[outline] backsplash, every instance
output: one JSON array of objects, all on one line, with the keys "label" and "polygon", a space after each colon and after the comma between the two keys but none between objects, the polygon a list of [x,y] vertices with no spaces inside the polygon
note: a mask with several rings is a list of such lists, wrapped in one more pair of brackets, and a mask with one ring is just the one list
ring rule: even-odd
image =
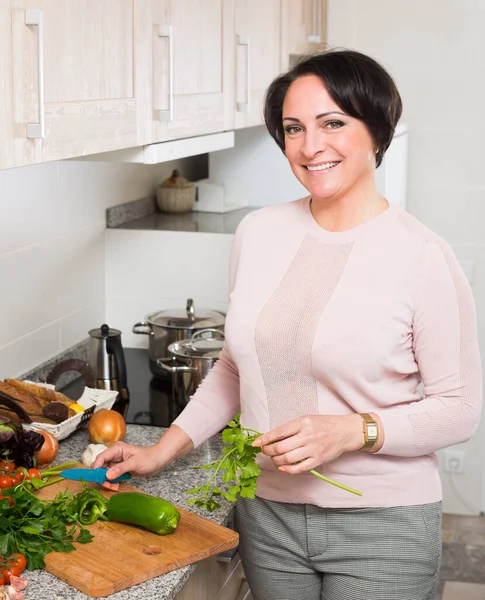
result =
[{"label": "backsplash", "polygon": [[207,157],[201,156],[155,165],[147,165],[77,161],[64,161],[0,171],[0,272],[3,284],[0,299],[0,378],[15,377],[27,372],[86,339],[88,330],[99,326],[106,318],[106,209],[111,206],[154,195],[157,186],[176,166],[189,180],[206,177]]}]

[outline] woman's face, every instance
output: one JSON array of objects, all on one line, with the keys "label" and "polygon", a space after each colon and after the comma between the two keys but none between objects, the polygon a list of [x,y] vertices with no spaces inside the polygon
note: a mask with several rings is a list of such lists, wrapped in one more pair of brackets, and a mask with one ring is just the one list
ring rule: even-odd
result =
[{"label": "woman's face", "polygon": [[374,185],[375,159],[375,149],[370,133],[363,122],[344,113],[331,97],[321,79],[313,74],[299,78],[290,85],[283,104],[283,126],[285,133],[285,153],[294,174],[311,195],[313,200],[337,200],[349,194],[364,192],[370,184]]}]

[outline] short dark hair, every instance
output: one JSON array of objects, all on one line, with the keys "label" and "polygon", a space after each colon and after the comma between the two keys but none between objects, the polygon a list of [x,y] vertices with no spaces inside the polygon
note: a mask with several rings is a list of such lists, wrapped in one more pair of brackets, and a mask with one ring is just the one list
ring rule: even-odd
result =
[{"label": "short dark hair", "polygon": [[380,165],[384,155],[391,142],[402,111],[402,101],[396,86],[390,74],[374,59],[357,51],[335,49],[303,58],[287,72],[277,77],[271,84],[266,93],[264,111],[264,119],[269,132],[283,152],[285,152],[285,140],[282,119],[283,103],[290,84],[302,76],[315,75],[321,79],[333,100],[347,114],[362,121],[367,127],[375,145],[376,151],[376,168]]}]

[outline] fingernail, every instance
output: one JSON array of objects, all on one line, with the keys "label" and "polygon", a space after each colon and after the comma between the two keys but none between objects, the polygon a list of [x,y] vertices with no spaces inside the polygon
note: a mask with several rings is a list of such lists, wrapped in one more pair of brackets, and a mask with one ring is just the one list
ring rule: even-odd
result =
[{"label": "fingernail", "polygon": [[286,468],[283,466],[281,466],[277,468],[279,469],[279,470],[283,472],[286,472]]},{"label": "fingernail", "polygon": [[115,479],[116,477],[117,476],[115,471],[111,469],[109,469],[106,474],[106,478],[109,479]]}]

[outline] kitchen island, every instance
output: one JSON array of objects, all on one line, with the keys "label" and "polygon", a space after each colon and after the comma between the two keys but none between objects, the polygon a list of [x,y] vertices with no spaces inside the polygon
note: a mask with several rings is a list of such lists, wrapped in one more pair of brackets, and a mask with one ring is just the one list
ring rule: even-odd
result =
[{"label": "kitchen island", "polygon": [[[214,461],[221,455],[222,443],[218,434],[197,449],[167,467],[158,475],[148,478],[133,478],[129,484],[146,492],[162,498],[222,525],[228,525],[232,520],[233,506],[221,499],[222,507],[212,514],[186,504],[189,497],[184,492],[188,489],[200,485],[206,481],[209,472],[193,468]],[[180,598],[180,592],[196,569],[196,564],[184,567],[109,596],[113,600],[170,600]],[[30,582],[26,592],[26,600],[83,600],[90,598],[43,569],[24,573]],[[87,431],[81,430],[60,442],[60,448],[54,464],[60,464],[75,460],[80,461],[82,453],[89,443]],[[166,429],[150,426],[128,425],[125,440],[128,443],[147,446],[155,443]],[[209,595],[210,600],[215,596]]]}]

